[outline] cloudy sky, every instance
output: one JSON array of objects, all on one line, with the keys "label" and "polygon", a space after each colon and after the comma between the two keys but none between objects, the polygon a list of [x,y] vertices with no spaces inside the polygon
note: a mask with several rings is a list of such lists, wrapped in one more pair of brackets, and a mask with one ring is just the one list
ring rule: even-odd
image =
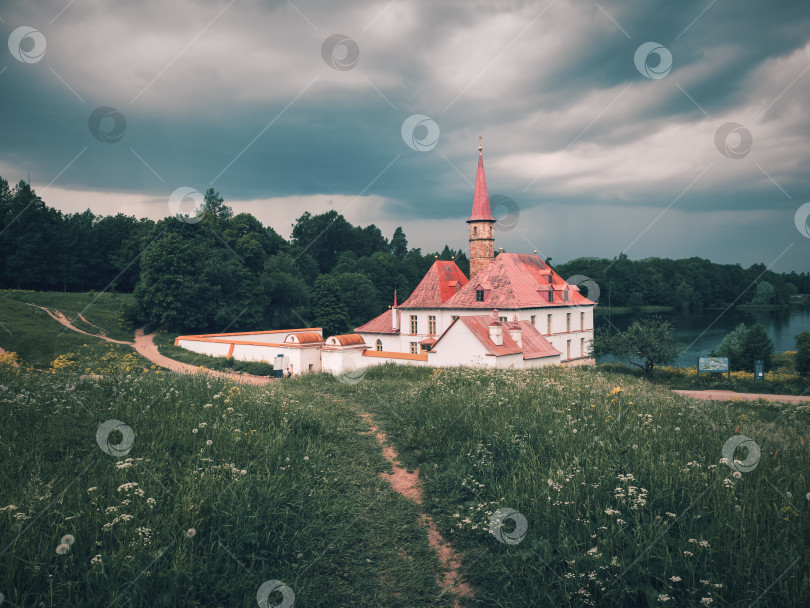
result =
[{"label": "cloudy sky", "polygon": [[46,0],[0,4],[0,30],[9,47],[0,49],[0,175],[13,183],[28,177],[46,203],[68,212],[89,208],[99,214],[123,213],[159,218],[170,214],[170,198],[177,188],[217,189],[236,212],[250,212],[288,238],[293,220],[305,211],[337,210],[355,224],[377,224],[388,237],[402,225],[411,244],[425,250],[465,246],[477,159],[478,134],[482,134],[490,196],[509,197],[493,210],[500,220],[496,244],[510,251],[538,251],[558,263],[580,256],[680,257],[699,256],[726,263],[763,263],[778,271],[810,271],[806,217],[810,212],[810,112],[810,4],[802,0],[749,0],[546,2],[463,0],[430,1],[200,0],[160,1]]}]

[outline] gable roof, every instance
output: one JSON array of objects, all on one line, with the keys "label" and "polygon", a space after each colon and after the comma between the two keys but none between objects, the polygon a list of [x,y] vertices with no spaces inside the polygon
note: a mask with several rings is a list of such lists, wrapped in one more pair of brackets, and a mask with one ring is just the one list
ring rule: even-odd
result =
[{"label": "gable roof", "polygon": [[385,311],[378,316],[359,327],[354,329],[354,333],[371,333],[397,335],[401,332],[398,330],[393,329],[392,318],[392,311],[390,309]]},{"label": "gable roof", "polygon": [[[505,309],[516,309],[584,305],[596,304],[580,294],[578,287],[569,285],[536,255],[511,253],[500,253],[470,281],[455,294],[442,303],[442,308]],[[476,290],[480,287],[486,291],[484,301],[480,302],[476,300]],[[548,301],[548,289],[554,290],[553,302]],[[564,291],[568,288],[568,301],[564,300]]]},{"label": "gable roof", "polygon": [[436,260],[409,297],[399,308],[403,309],[416,308],[437,308],[457,292],[456,287],[462,288],[468,283],[468,279],[454,261]]},{"label": "gable roof", "polygon": [[435,351],[441,344],[442,339],[447,335],[451,327],[457,323],[463,324],[484,347],[490,355],[499,356],[517,354],[522,354],[524,360],[561,355],[561,353],[552,346],[539,331],[527,321],[519,321],[518,324],[521,330],[521,338],[522,346],[517,344],[507,330],[502,333],[502,345],[497,345],[489,338],[489,326],[492,322],[490,315],[463,315],[454,320],[450,327],[438,339],[432,349]]}]

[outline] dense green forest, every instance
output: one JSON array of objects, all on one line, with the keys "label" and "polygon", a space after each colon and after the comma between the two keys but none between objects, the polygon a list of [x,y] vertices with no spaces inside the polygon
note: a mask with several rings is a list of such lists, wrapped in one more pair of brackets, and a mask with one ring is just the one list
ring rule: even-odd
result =
[{"label": "dense green forest", "polygon": [[[398,227],[389,241],[375,225],[354,226],[334,210],[317,216],[304,211],[286,239],[248,213],[234,214],[215,190],[208,190],[202,210],[189,222],[171,216],[156,222],[125,215],[97,216],[90,212],[65,214],[48,206],[23,180],[13,189],[0,177],[0,288],[67,291],[135,292],[138,308],[122,312],[133,322],[148,321],[181,331],[229,331],[320,325],[329,333],[346,332],[385,310],[392,302],[395,289],[400,303],[406,299],[435,259],[454,259],[467,275],[470,263],[465,252],[448,248],[423,254],[418,248],[409,248],[405,232]],[[738,265],[719,265],[699,258],[630,260],[624,254],[613,260],[580,257],[555,268],[565,278],[578,274],[593,278],[601,289],[600,305],[671,305],[686,310],[740,303],[786,304],[793,293],[810,293],[809,273],[776,274],[758,263],[746,269]],[[741,292],[748,284],[753,286],[740,297]]]}]

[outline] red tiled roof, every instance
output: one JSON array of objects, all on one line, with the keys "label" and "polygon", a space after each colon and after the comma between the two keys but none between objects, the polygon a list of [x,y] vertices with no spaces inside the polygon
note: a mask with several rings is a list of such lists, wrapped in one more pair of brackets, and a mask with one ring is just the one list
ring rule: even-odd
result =
[{"label": "red tiled roof", "polygon": [[482,154],[479,151],[479,158],[472,211],[470,218],[466,222],[479,221],[490,221],[494,222],[495,218],[492,214],[488,194],[483,164]]},{"label": "red tiled roof", "polygon": [[523,349],[523,359],[532,359],[563,354],[552,346],[544,336],[528,321],[520,321],[519,324],[522,331],[521,338]]},{"label": "red tiled roof", "polygon": [[536,328],[526,321],[520,321],[522,347],[518,345],[510,335],[507,329],[502,332],[503,345],[497,345],[492,342],[489,335],[490,315],[465,315],[458,318],[455,322],[463,323],[486,349],[489,354],[498,356],[523,353],[523,359],[530,359],[560,355],[561,353],[554,348]]},{"label": "red tiled roof", "polygon": [[436,260],[410,296],[399,308],[436,308],[457,293],[456,287],[462,288],[468,283],[468,279],[454,261]]},{"label": "red tiled roof", "polygon": [[389,309],[370,321],[359,327],[354,330],[357,333],[365,333],[388,334],[396,335],[400,333],[399,330],[393,329],[392,322],[392,314],[390,309]]},{"label": "red tiled roof", "polygon": [[[468,283],[442,304],[443,308],[491,309],[495,308],[508,310],[528,308],[586,305],[595,304],[583,296],[575,286],[570,286],[538,257],[530,254],[500,253]],[[486,291],[484,301],[480,302],[476,300],[476,287],[481,284]],[[548,302],[549,274],[552,278],[551,286],[554,294],[554,302]],[[564,291],[567,286],[569,295],[567,302],[564,298]]]},{"label": "red tiled roof", "polygon": [[[365,344],[364,340],[361,335],[355,334],[346,334],[342,335],[332,336],[333,339],[337,341],[340,345],[344,346],[351,345],[356,345]],[[390,311],[388,312],[389,316],[390,316]]]},{"label": "red tiled roof", "polygon": [[318,343],[323,341],[323,339],[319,333],[315,332],[303,332],[299,333],[289,334],[284,341],[302,344]]}]

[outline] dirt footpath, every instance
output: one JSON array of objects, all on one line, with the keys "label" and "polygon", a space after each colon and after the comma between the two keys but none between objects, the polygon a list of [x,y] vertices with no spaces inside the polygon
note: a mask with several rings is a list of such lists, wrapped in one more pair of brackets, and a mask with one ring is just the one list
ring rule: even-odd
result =
[{"label": "dirt footpath", "polygon": [[[105,335],[102,329],[86,320],[80,313],[78,317],[90,326],[100,329],[98,334],[90,333],[74,326],[68,318],[58,310],[30,303],[28,305],[41,309],[51,317],[65,327],[79,333],[109,342],[133,347],[141,356],[155,364],[176,373],[187,374],[194,374],[202,371],[201,367],[177,361],[161,354],[154,343],[152,334],[144,334],[143,328],[136,329],[134,342],[121,341],[110,338]],[[228,373],[215,370],[205,370],[210,376],[227,378],[237,382],[256,385],[264,385],[274,381],[274,378],[246,374]],[[0,354],[5,351],[0,350]]]}]

